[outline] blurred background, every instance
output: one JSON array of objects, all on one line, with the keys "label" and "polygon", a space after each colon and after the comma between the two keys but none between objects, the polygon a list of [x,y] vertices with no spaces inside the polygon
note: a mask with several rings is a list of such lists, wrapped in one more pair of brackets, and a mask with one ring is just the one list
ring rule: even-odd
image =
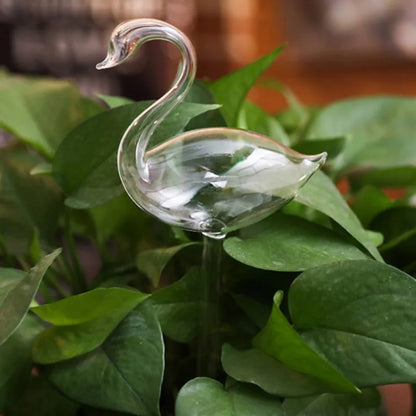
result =
[{"label": "blurred background", "polygon": [[[278,79],[289,86],[305,104],[321,104],[353,95],[384,94],[416,95],[416,0],[150,0],[0,0],[0,65],[13,72],[73,79],[86,94],[100,93],[126,96],[136,99],[153,98],[159,95],[167,88],[175,73],[178,55],[172,46],[157,42],[147,44],[133,61],[114,70],[101,72],[95,71],[95,64],[105,56],[109,34],[116,24],[126,19],[137,17],[152,17],[162,19],[176,25],[189,35],[196,47],[199,61],[198,74],[200,78],[214,79],[254,60],[283,43],[287,43],[287,48],[267,75]],[[275,111],[286,105],[278,93],[259,88],[250,94],[252,99],[269,111]]]}]

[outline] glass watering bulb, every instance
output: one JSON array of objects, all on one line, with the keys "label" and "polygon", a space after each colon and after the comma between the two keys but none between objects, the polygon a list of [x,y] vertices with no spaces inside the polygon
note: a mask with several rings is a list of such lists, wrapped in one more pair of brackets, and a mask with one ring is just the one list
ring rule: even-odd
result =
[{"label": "glass watering bulb", "polygon": [[135,19],[120,24],[113,30],[106,59],[97,65],[98,69],[111,68],[124,62],[144,43],[151,40],[163,40],[171,42],[180,50],[181,60],[178,74],[169,90],[135,119],[127,129],[121,140],[118,153],[118,166],[120,178],[127,193],[138,206],[166,223],[219,239],[223,237],[230,231],[249,225],[262,219],[274,212],[293,199],[300,188],[325,161],[326,153],[309,156],[300,154],[265,136],[252,132],[229,128],[205,128],[182,133],[162,143],[152,147],[151,140],[155,131],[164,119],[185,97],[195,79],[196,61],[194,49],[189,39],[179,30],[170,24],[152,19]]}]

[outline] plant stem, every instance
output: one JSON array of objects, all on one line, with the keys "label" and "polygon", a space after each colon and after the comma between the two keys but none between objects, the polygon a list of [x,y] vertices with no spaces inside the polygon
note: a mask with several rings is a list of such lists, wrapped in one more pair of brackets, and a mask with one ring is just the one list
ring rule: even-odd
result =
[{"label": "plant stem", "polygon": [[219,326],[220,326],[220,312],[221,274],[222,239],[213,239],[204,235],[203,246],[201,284],[201,299],[202,303],[201,318],[201,330],[198,342],[197,359],[197,375],[215,378],[218,371],[218,364],[220,353]]},{"label": "plant stem", "polygon": [[68,247],[71,260],[74,270],[74,285],[75,291],[79,293],[85,291],[87,287],[86,282],[86,278],[79,262],[77,252],[76,246],[73,238],[71,229],[70,216],[66,210],[65,214],[65,218],[64,235]]}]

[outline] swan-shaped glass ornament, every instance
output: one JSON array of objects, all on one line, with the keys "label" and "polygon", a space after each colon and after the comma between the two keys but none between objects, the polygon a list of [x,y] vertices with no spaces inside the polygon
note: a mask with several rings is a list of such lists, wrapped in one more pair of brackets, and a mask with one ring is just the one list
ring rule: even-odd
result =
[{"label": "swan-shaped glass ornament", "polygon": [[280,208],[294,197],[299,189],[324,162],[326,153],[310,156],[302,155],[269,138],[257,133],[229,128],[210,128],[194,130],[180,134],[159,145],[151,146],[152,135],[163,120],[186,96],[195,78],[196,62],[194,49],[189,39],[178,29],[167,23],[152,19],[134,19],[118,25],[112,33],[107,56],[104,61],[97,65],[98,69],[111,68],[125,61],[145,42],[157,39],[169,41],[178,47],[182,58],[178,74],[168,92],[138,116],[128,128],[121,141],[118,153],[118,167],[121,180],[132,200],[142,209],[169,224],[217,238],[221,238],[230,231],[249,225],[267,216]]},{"label": "swan-shaped glass ornament", "polygon": [[[152,137],[162,121],[186,96],[195,78],[196,60],[194,49],[189,39],[180,30],[165,22],[153,19],[135,19],[120,24],[113,30],[106,59],[97,65],[97,69],[111,68],[124,62],[142,45],[151,40],[164,40],[173,43],[181,52],[181,60],[177,76],[167,92],[133,121],[122,137],[118,152],[118,169],[123,186],[131,198],[139,207],[163,221],[186,230],[199,232],[210,238],[205,239],[203,263],[211,275],[219,276],[218,247],[211,247],[214,239],[221,239],[229,232],[256,222],[271,214],[293,199],[299,189],[325,161],[326,153],[309,156],[300,154],[269,138],[257,133],[229,128],[206,128],[186,132],[169,139],[161,144],[152,145]],[[215,321],[214,315],[206,311],[205,321]]]}]

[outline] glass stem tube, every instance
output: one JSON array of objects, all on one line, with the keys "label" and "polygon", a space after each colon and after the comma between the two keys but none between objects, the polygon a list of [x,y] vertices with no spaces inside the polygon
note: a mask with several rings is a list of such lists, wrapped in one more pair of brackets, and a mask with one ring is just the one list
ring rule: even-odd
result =
[{"label": "glass stem tube", "polygon": [[202,269],[201,272],[201,315],[200,322],[201,326],[197,350],[197,376],[202,376],[215,378],[219,370],[220,344],[220,339],[219,335],[220,327],[220,298],[222,281],[221,277],[222,255],[222,249],[223,239],[215,239],[204,235],[203,240]]}]

